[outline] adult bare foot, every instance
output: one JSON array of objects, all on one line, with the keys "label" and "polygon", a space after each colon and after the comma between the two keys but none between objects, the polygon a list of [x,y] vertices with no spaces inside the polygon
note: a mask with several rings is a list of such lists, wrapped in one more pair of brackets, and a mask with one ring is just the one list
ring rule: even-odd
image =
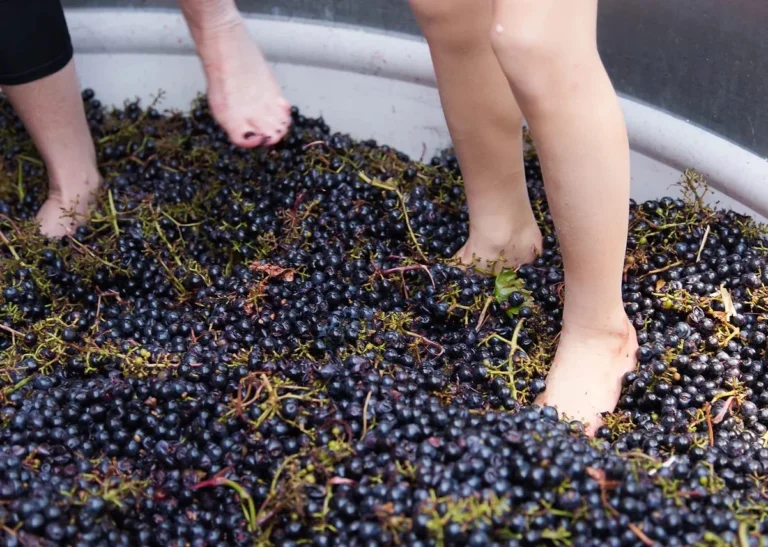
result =
[{"label": "adult bare foot", "polygon": [[95,193],[100,186],[101,178],[97,169],[93,166],[86,169],[77,171],[78,175],[58,176],[54,175],[50,177],[48,197],[39,210],[36,217],[40,225],[41,232],[49,237],[58,238],[74,233],[77,227],[83,223],[95,198]]},{"label": "adult bare foot", "polygon": [[638,346],[635,329],[627,318],[623,317],[617,323],[616,329],[609,331],[600,331],[587,328],[574,328],[564,327],[557,352],[546,382],[546,390],[537,398],[536,403],[556,407],[562,416],[584,423],[588,434],[592,436],[602,423],[601,413],[613,411],[619,399],[624,375],[635,369]]},{"label": "adult bare foot", "polygon": [[201,28],[190,28],[207,77],[208,87],[208,101],[213,115],[227,133],[231,141],[238,146],[246,148],[276,144],[286,135],[291,121],[291,106],[283,96],[282,91],[260,49],[249,35],[242,19],[237,15],[233,15],[228,22],[217,24],[206,24]]},{"label": "adult bare foot", "polygon": [[504,229],[499,227],[504,223],[498,224],[484,233],[480,230],[471,227],[468,240],[455,256],[459,263],[463,265],[474,265],[478,270],[494,275],[499,273],[503,269],[514,269],[524,264],[532,263],[540,254],[542,249],[542,233],[532,218],[528,223],[522,226],[514,226]]}]

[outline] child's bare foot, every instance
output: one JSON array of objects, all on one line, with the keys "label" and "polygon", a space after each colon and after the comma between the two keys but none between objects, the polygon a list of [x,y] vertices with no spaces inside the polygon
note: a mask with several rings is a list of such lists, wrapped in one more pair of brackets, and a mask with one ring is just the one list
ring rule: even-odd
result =
[{"label": "child's bare foot", "polygon": [[38,212],[37,217],[42,233],[50,237],[61,237],[70,233],[83,221],[93,200],[93,192],[98,189],[101,178],[97,165],[97,158],[93,140],[87,122],[74,62],[70,60],[66,66],[55,73],[31,82],[15,86],[5,86],[3,90],[24,124],[46,166],[49,182],[49,196]]},{"label": "child's bare foot", "polygon": [[591,436],[602,423],[601,413],[613,411],[619,399],[624,374],[635,369],[638,344],[635,329],[626,317],[621,317],[614,331],[604,331],[589,329],[564,327],[557,352],[546,383],[546,390],[536,400],[537,404],[556,407],[560,413],[569,419],[582,421]]},{"label": "child's bare foot", "polygon": [[514,227],[507,229],[488,230],[486,235],[477,229],[471,228],[468,240],[454,257],[463,265],[474,264],[477,269],[496,275],[503,269],[514,269],[524,264],[532,263],[540,254],[542,249],[542,235],[535,221],[531,220],[527,225]]},{"label": "child's bare foot", "polygon": [[43,204],[37,214],[37,218],[42,233],[52,238],[58,238],[74,233],[75,229],[84,222],[100,184],[101,178],[95,166],[81,170],[76,170],[76,175],[57,176],[53,175],[50,178],[48,198]]},{"label": "child's bare foot", "polygon": [[242,20],[237,16],[226,24],[208,25],[203,29],[191,30],[204,67],[208,83],[208,100],[213,115],[226,132],[233,143],[244,148],[276,144],[286,135],[291,120],[290,107],[259,48],[249,35]]}]

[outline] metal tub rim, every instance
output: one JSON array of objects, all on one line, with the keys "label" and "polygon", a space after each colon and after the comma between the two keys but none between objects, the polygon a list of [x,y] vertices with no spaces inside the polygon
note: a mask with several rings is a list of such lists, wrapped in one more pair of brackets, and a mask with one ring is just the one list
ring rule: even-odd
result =
[{"label": "metal tub rim", "polygon": [[[293,18],[247,15],[245,21],[270,61],[298,65],[328,68],[431,86],[435,85],[434,74],[428,49],[424,41],[412,35],[363,27]],[[704,175],[712,187],[764,217],[768,217],[768,161],[745,149],[705,129],[628,97],[620,97],[628,129],[632,149],[680,171],[692,168]],[[76,51],[80,53],[165,53],[193,55],[194,47],[181,15],[175,10],[124,8],[68,8],[66,13]]]}]

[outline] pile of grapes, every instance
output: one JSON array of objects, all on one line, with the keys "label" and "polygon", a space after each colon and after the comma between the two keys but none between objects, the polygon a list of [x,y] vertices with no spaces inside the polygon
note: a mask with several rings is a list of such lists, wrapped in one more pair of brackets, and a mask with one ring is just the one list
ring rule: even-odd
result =
[{"label": "pile of grapes", "polygon": [[373,141],[357,142],[294,110],[291,134],[275,148],[248,152],[231,147],[201,98],[186,116],[132,103],[108,112],[88,89],[83,95],[105,182],[88,223],[62,242],[46,240],[37,231],[33,216],[46,194],[46,174],[32,143],[7,101],[0,99],[0,532],[2,545],[283,546],[542,546],[760,545],[768,530],[768,368],[765,362],[768,306],[767,230],[748,217],[706,205],[706,185],[694,171],[681,179],[684,198],[632,204],[623,293],[628,315],[639,332],[638,370],[626,376],[620,406],[590,440],[579,423],[561,421],[554,409],[531,406],[551,364],[562,319],[562,263],[533,148],[525,160],[530,198],[543,231],[545,251],[534,263],[492,278],[455,266],[449,259],[467,237],[467,212],[456,158],[448,151],[424,164]]}]

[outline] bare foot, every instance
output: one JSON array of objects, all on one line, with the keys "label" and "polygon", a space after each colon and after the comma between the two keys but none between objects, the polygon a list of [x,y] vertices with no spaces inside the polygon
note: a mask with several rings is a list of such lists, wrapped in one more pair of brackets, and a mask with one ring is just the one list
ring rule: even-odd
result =
[{"label": "bare foot", "polygon": [[605,332],[589,329],[571,329],[564,327],[557,352],[546,382],[546,390],[536,400],[537,404],[556,407],[560,414],[572,420],[578,420],[585,424],[587,433],[592,436],[602,423],[601,413],[613,412],[619,399],[624,374],[635,369],[638,344],[635,330],[627,318],[623,317],[614,331]]},{"label": "bare foot", "polygon": [[227,133],[231,141],[238,146],[246,148],[276,144],[286,135],[291,121],[290,107],[259,48],[249,35],[242,20],[237,16],[231,22],[202,30],[191,29],[208,80],[208,101],[213,115]]},{"label": "bare foot", "polygon": [[36,217],[40,225],[41,232],[48,237],[57,238],[73,234],[77,227],[83,223],[88,215],[89,209],[95,198],[94,193],[98,190],[101,178],[94,166],[87,174],[74,176],[60,177],[51,176],[48,197],[39,210]]},{"label": "bare foot", "polygon": [[454,257],[463,265],[469,265],[474,264],[479,270],[487,272],[492,275],[498,274],[502,269],[514,269],[524,264],[532,263],[540,254],[542,249],[542,235],[537,225],[533,221],[526,226],[495,230],[487,236],[480,235],[480,231],[471,228],[468,240]]}]

